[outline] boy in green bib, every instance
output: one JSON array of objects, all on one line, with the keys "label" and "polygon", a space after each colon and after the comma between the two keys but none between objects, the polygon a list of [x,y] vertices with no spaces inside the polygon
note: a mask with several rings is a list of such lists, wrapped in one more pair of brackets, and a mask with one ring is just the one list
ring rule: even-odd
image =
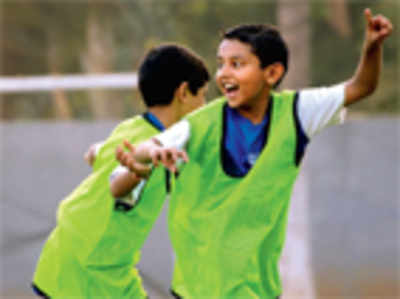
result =
[{"label": "boy in green bib", "polygon": [[[209,74],[202,60],[190,50],[174,44],[169,44],[152,49],[145,57],[139,69],[139,88],[147,107],[147,113],[128,119],[119,124],[100,148],[93,165],[93,172],[60,204],[57,215],[57,224],[45,244],[37,265],[33,280],[33,289],[39,296],[50,298],[147,298],[135,266],[138,261],[141,247],[161,209],[166,192],[166,171],[160,168],[155,171],[143,190],[143,194],[147,199],[139,202],[116,200],[112,197],[109,187],[110,174],[118,164],[115,158],[115,148],[125,139],[134,144],[143,141],[160,132],[182,118],[185,114],[204,104]],[[141,179],[137,174],[130,174],[130,180],[135,183]]]},{"label": "boy in green bib", "polygon": [[[347,81],[331,87],[274,92],[273,88],[282,80],[288,66],[288,51],[285,43],[276,29],[265,25],[242,25],[225,31],[217,52],[218,66],[216,81],[224,96],[191,114],[184,120],[152,139],[135,147],[126,144],[131,152],[118,152],[119,162],[128,168],[125,173],[136,173],[138,163],[162,164],[175,172],[177,157],[184,157],[186,152],[190,161],[180,168],[180,173],[171,197],[169,216],[169,230],[176,258],[172,288],[175,295],[185,298],[278,298],[282,292],[278,266],[278,262],[284,242],[290,196],[308,142],[317,133],[324,128],[340,121],[342,108],[360,100],[372,93],[376,87],[380,73],[383,41],[392,31],[392,23],[382,15],[374,16],[368,8],[364,13],[367,22],[365,42],[358,67],[353,77]],[[123,177],[122,173],[116,180]]]}]

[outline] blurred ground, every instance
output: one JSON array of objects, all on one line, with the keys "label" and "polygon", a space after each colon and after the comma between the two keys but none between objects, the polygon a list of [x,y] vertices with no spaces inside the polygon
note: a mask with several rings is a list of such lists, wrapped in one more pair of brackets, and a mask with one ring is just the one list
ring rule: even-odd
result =
[{"label": "blurred ground", "polygon": [[[367,121],[360,120],[327,130],[315,138],[306,157],[303,170],[308,186],[312,270],[317,298],[400,298],[399,285],[399,163],[399,119],[371,119]],[[0,155],[1,173],[1,199],[0,294],[1,298],[30,298],[29,282],[44,240],[55,223],[55,212],[59,201],[73,189],[90,171],[81,158],[88,145],[106,137],[117,122],[86,123],[82,122],[25,122],[19,123],[0,123],[1,142]],[[164,213],[157,224],[144,248],[140,268],[151,298],[162,298],[167,295],[173,259],[166,231]]]}]

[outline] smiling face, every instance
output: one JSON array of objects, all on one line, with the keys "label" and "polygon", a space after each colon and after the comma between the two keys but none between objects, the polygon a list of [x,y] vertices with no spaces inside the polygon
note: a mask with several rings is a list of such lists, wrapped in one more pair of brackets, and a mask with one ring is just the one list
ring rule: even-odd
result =
[{"label": "smiling face", "polygon": [[271,88],[267,80],[267,68],[262,69],[259,58],[251,51],[251,46],[236,39],[224,39],[220,44],[217,55],[218,65],[218,69],[216,73],[216,81],[219,88],[228,100],[229,106],[233,108],[249,108],[256,105],[260,101],[267,100]]}]

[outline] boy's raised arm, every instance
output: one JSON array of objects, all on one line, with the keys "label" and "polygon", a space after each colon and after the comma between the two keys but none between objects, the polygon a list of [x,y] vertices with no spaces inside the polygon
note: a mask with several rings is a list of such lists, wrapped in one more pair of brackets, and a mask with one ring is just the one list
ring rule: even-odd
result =
[{"label": "boy's raised arm", "polygon": [[346,82],[345,91],[345,106],[352,104],[371,94],[375,89],[378,83],[382,62],[382,50],[383,42],[391,33],[393,29],[392,23],[385,17],[381,15],[372,16],[370,9],[365,9],[364,13],[366,20],[366,25],[365,38],[361,56],[357,69],[354,75],[350,80]]}]

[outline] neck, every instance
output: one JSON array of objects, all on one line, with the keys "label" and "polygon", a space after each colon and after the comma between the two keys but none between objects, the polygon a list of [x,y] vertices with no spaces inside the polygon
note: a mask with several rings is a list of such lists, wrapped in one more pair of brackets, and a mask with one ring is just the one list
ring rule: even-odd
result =
[{"label": "neck", "polygon": [[159,121],[163,124],[165,128],[169,127],[179,120],[179,118],[174,110],[170,105],[168,106],[157,106],[148,108],[148,111],[156,116]]},{"label": "neck", "polygon": [[264,118],[267,111],[267,108],[269,104],[270,98],[269,93],[268,96],[266,96],[253,102],[248,105],[240,107],[237,109],[240,114],[244,117],[251,121],[254,124],[258,124],[262,122]]}]

